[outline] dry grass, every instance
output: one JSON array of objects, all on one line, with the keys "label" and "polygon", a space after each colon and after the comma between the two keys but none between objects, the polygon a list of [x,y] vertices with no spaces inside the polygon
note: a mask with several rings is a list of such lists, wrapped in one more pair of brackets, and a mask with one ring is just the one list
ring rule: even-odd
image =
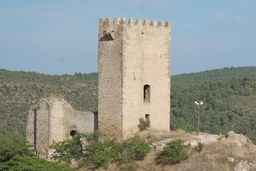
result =
[{"label": "dry grass", "polygon": [[150,143],[166,139],[170,138],[177,139],[185,139],[185,132],[183,130],[173,131],[165,132],[161,132],[151,129],[147,129],[149,130],[145,130],[137,133],[138,136],[142,139],[148,143]]}]

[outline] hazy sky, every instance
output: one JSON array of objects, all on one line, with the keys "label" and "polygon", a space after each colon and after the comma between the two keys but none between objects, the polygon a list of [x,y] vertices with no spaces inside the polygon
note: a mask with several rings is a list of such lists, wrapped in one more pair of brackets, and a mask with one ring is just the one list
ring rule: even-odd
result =
[{"label": "hazy sky", "polygon": [[143,19],[170,21],[172,22],[172,36],[171,67],[172,75],[184,73],[188,73],[234,66],[256,66],[256,0],[128,0],[124,1],[118,0],[0,0],[0,68],[12,70],[34,71],[47,74],[73,74],[76,72],[86,73],[93,72],[97,72],[97,50],[98,22],[99,18],[110,18],[121,17],[138,19]]}]

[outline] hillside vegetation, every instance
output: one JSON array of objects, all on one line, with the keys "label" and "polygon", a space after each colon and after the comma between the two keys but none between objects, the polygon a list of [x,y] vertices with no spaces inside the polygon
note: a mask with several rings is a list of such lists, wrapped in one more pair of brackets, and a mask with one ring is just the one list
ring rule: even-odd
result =
[{"label": "hillside vegetation", "polygon": [[70,165],[61,165],[53,162],[49,162],[45,160],[41,159],[35,155],[34,151],[33,151],[27,146],[25,138],[19,133],[12,133],[8,132],[4,134],[0,133],[0,170],[3,171],[36,171],[49,170],[54,171],[58,170],[65,171],[76,171],[68,166]]},{"label": "hillside vegetation", "polygon": [[197,130],[197,105],[193,102],[199,100],[204,102],[200,109],[200,129],[202,132],[213,133],[225,133],[231,130],[235,131],[237,133],[241,133],[247,136],[256,143],[256,112],[255,108],[256,92],[256,67],[242,67],[240,68],[226,68],[218,70],[206,71],[195,74],[185,74],[172,77],[171,111],[171,129],[183,129],[188,132],[192,132]]},{"label": "hillside vegetation", "polygon": [[[234,68],[232,67],[195,73],[176,75],[171,78],[172,82],[171,107],[171,130],[182,129],[188,132],[192,132],[197,130],[197,107],[193,101],[200,100],[205,102],[200,108],[201,118],[201,123],[200,127],[202,132],[215,133],[225,133],[230,130],[234,130],[237,133],[242,133],[246,135],[256,143],[256,112],[254,108],[256,97],[256,67],[244,67]],[[84,74],[76,73],[73,75],[50,75],[40,74],[35,72],[11,71],[0,69],[0,127],[1,132],[10,131],[16,131],[21,132],[24,136],[25,130],[26,118],[29,108],[37,103],[42,98],[52,96],[62,97],[70,103],[75,109],[84,111],[86,110],[97,111],[97,73]]]}]

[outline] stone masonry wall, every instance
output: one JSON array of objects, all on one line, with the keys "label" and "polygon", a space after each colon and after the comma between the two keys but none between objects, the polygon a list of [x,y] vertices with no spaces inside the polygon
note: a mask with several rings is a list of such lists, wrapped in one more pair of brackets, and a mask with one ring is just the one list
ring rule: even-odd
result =
[{"label": "stone masonry wall", "polygon": [[[139,19],[135,22],[131,18],[127,23],[125,18],[120,19],[116,18],[113,23],[110,18],[100,19],[99,26],[98,66],[99,76],[99,94],[98,99],[99,125],[99,129],[107,134],[111,137],[126,139],[134,135],[138,130],[139,118],[144,118],[148,114],[152,129],[168,131],[170,128],[170,22],[159,22],[146,20],[142,23]],[[144,102],[144,85],[150,85],[150,102]]]},{"label": "stone masonry wall", "polygon": [[[148,115],[152,128],[156,130],[166,131],[170,131],[170,22],[165,23],[161,21],[159,22],[146,20],[142,23],[139,19],[135,22],[131,18],[127,24],[125,33],[123,37],[124,41],[123,46],[124,47],[123,58],[123,120],[124,138],[128,138],[134,135],[138,130],[137,126],[139,122],[139,118],[144,118]],[[144,85],[150,86],[149,95],[149,100],[144,100]]]},{"label": "stone masonry wall", "polygon": [[49,127],[50,113],[49,108],[50,106],[44,101],[43,100],[40,106],[38,106],[38,109],[34,110],[35,118],[34,122],[36,127],[34,128],[35,134],[35,139],[34,146],[35,144],[36,153],[39,157],[47,159],[48,157],[47,153],[48,155],[49,137]]},{"label": "stone masonry wall", "polygon": [[82,112],[74,110],[64,99],[56,98],[46,98],[39,101],[38,105],[31,108],[28,115],[27,121],[27,125],[26,134],[28,143],[32,145],[36,151],[37,155],[42,158],[46,159],[50,159],[50,157],[54,151],[48,148],[52,143],[54,141],[59,142],[71,138],[70,132],[72,131],[85,133],[94,131],[96,127],[95,117],[94,113],[90,112]]},{"label": "stone masonry wall", "polygon": [[123,62],[121,57],[123,53],[122,36],[123,38],[123,29],[124,29],[122,25],[117,25],[112,26],[111,20],[105,19],[107,20],[100,20],[99,27],[98,64],[98,102],[99,124],[98,126],[100,131],[106,134],[112,138],[118,138],[122,137],[123,127],[122,122],[123,118],[122,109],[122,77]]},{"label": "stone masonry wall", "polygon": [[35,114],[35,110],[37,107],[36,105],[35,107],[31,107],[27,116],[26,129],[26,140],[29,144],[33,145],[34,148],[35,146],[35,138],[34,140],[35,136],[35,132],[36,134],[34,127],[35,129],[35,119],[36,115]]}]

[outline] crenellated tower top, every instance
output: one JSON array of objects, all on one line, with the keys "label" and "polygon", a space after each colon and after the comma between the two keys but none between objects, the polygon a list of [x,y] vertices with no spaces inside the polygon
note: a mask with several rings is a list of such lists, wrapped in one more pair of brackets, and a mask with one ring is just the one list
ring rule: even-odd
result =
[{"label": "crenellated tower top", "polygon": [[115,18],[112,24],[111,18],[102,18],[100,19],[99,20],[99,25],[101,26],[105,26],[109,27],[117,25],[121,25],[140,26],[146,26],[163,27],[169,27],[171,26],[171,22],[167,21],[168,22],[161,21],[157,22],[156,20],[151,20],[153,21],[147,20],[147,19],[142,22],[142,20],[138,19],[136,19],[135,23],[133,18],[129,18],[127,23],[126,18]]}]

